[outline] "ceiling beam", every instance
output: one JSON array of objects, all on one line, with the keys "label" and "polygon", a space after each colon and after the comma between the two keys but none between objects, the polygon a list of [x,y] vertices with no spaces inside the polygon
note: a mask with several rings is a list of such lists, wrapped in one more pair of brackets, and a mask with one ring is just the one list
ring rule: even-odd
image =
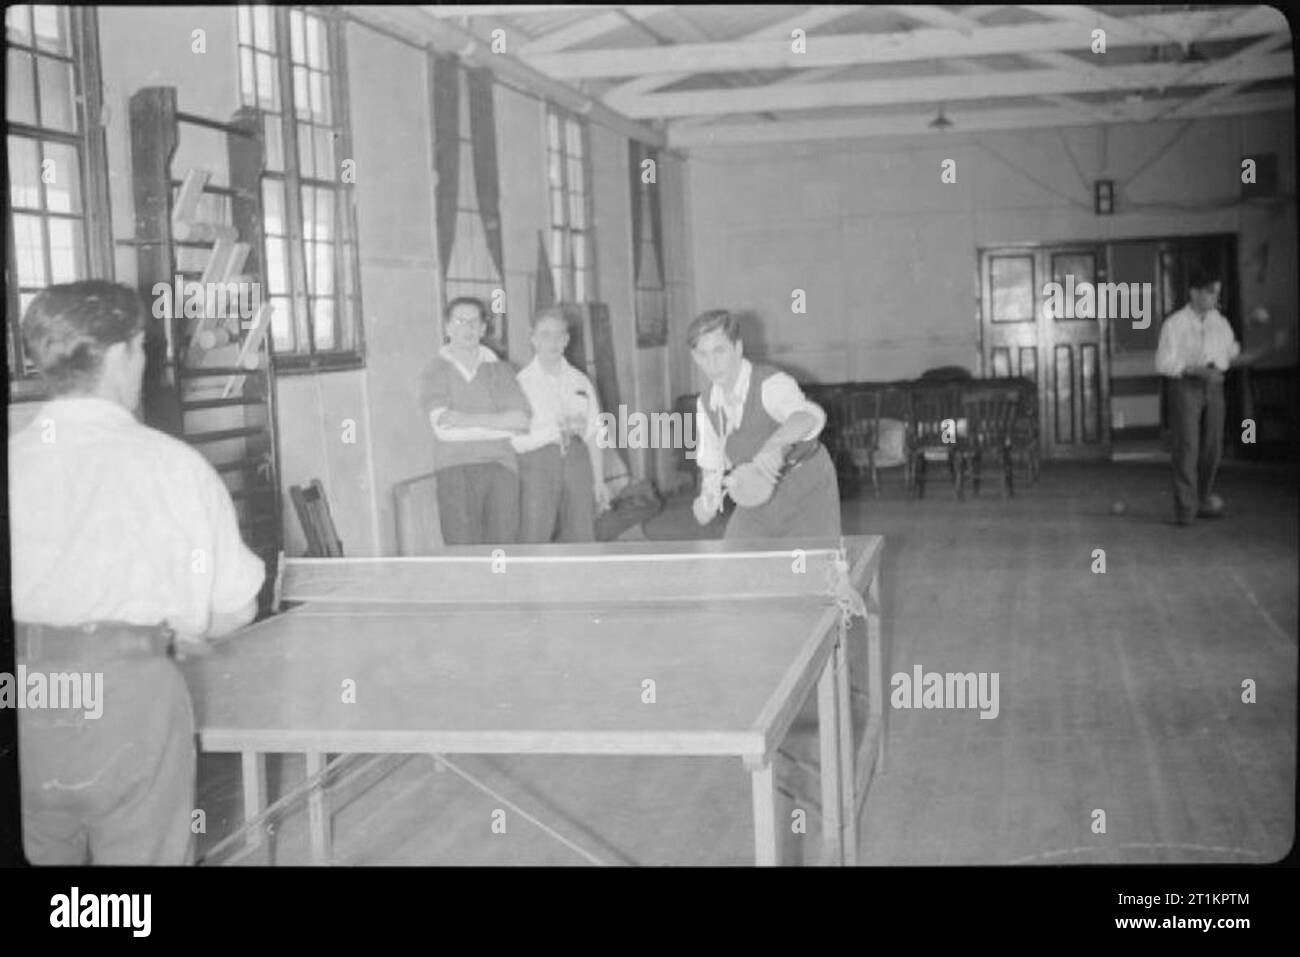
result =
[{"label": "ceiling beam", "polygon": [[954,13],[935,5],[889,5],[887,8],[903,16],[926,23],[933,27],[955,31],[968,37],[978,25],[962,14]]},{"label": "ceiling beam", "polygon": [[521,48],[518,52],[523,58],[542,53],[552,53],[585,42],[627,26],[630,21],[641,21],[672,10],[671,6],[637,6],[620,8],[596,15],[541,35]]},{"label": "ceiling beam", "polygon": [[[670,117],[720,113],[774,112],[915,102],[947,102],[986,98],[1095,92],[1107,88],[1127,89],[1170,88],[1181,73],[1181,66],[1170,64],[1145,64],[1089,69],[1083,72],[1049,69],[1007,71],[979,76],[934,76],[823,83],[802,86],[772,85],[754,88],[655,93],[605,102],[633,118]],[[1244,82],[1293,76],[1293,64],[1290,54],[1273,54],[1225,67],[1212,62],[1196,78],[1197,84]]]},{"label": "ceiling beam", "polygon": [[423,9],[431,16],[439,18],[452,18],[486,16],[509,16],[582,10],[590,12],[601,10],[619,9],[621,5],[579,5],[575,4],[533,5],[485,4],[481,5],[423,5]]},{"label": "ceiling beam", "polygon": [[[761,28],[728,43],[703,42],[652,48],[660,54],[695,47],[726,47],[736,42],[752,42],[761,44],[770,54],[764,63],[753,63],[736,69],[771,68],[770,47],[773,42],[781,41],[786,49],[790,48],[790,34],[795,29],[810,30],[824,25],[853,12],[857,12],[862,8],[848,5],[828,5],[809,8],[798,15]],[[655,70],[651,75],[632,80],[607,90],[605,96],[628,96],[644,94],[679,81],[696,72],[718,72],[715,61],[707,58],[684,70]],[[619,73],[598,75],[632,75],[621,70]],[[538,66],[543,72],[552,73],[546,66]],[[646,58],[646,62],[658,62],[651,56]]]},{"label": "ceiling beam", "polygon": [[443,19],[432,17],[419,7],[387,5],[350,5],[340,8],[353,20],[441,54],[455,54],[470,65],[489,68],[500,82],[534,96],[549,99],[627,137],[658,147],[666,146],[666,136],[659,130],[632,120],[619,112],[540,72],[509,54],[493,54],[482,40]]},{"label": "ceiling beam", "polygon": [[[802,120],[777,123],[725,124],[679,129],[675,123],[669,127],[669,147],[676,149],[749,144],[886,137],[911,135],[932,137],[935,143],[947,142],[966,133],[1016,129],[1091,126],[1101,123],[1147,122],[1158,114],[1157,103],[1115,112],[1105,119],[1086,118],[1071,110],[1048,108],[946,112],[954,127],[942,133],[928,127],[934,113],[927,112],[896,116],[868,116],[821,120]],[[1189,113],[1187,118],[1293,110],[1295,96],[1289,91],[1245,95],[1204,105]]]},{"label": "ceiling beam", "polygon": [[[809,37],[805,53],[792,52],[790,32],[803,23],[806,30],[810,19],[795,17],[736,40],[533,55],[522,53],[527,61],[546,74],[566,80],[624,76],[639,78],[611,89],[606,95],[614,99],[648,92],[694,73],[789,68],[816,68],[959,57],[1041,53],[1069,60],[1060,50],[1090,51],[1088,32],[1067,21],[998,27],[978,27],[967,34],[951,28],[925,28],[909,31]],[[1203,40],[1235,39],[1288,30],[1286,16],[1272,7],[1244,9],[1240,18],[1226,24],[1220,15],[1198,11],[1132,17],[1132,34],[1142,46],[1165,42],[1168,31]],[[817,8],[826,11],[821,22],[844,14],[830,12],[841,8]],[[1108,39],[1108,50],[1120,44]]]}]

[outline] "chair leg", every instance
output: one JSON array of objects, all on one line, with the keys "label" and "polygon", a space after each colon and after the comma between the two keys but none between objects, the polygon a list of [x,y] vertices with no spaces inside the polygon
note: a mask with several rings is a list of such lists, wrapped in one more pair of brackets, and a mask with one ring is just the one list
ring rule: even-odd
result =
[{"label": "chair leg", "polygon": [[972,467],[970,472],[972,492],[976,497],[980,494],[982,482],[982,455],[977,449],[971,456],[970,460]]}]

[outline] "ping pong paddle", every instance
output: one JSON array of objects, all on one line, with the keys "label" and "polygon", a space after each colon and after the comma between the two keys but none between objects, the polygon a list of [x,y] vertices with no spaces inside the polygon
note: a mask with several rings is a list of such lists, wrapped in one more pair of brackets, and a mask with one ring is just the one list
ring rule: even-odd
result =
[{"label": "ping pong paddle", "polygon": [[754,508],[762,505],[769,501],[774,491],[779,478],[770,478],[751,462],[747,462],[735,467],[724,479],[724,488],[726,492],[739,507]]}]

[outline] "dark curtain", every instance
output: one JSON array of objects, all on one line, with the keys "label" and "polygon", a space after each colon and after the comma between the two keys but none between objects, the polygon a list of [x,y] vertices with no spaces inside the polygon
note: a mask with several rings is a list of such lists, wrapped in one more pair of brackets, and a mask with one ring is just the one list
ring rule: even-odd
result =
[{"label": "dark curtain", "polygon": [[630,139],[628,143],[630,171],[631,221],[633,262],[633,289],[640,278],[641,259],[642,199],[641,164],[643,157],[643,146],[638,140]]},{"label": "dark curtain", "polygon": [[486,68],[467,70],[468,92],[472,148],[478,205],[487,240],[487,244],[498,274],[504,282],[503,249],[493,99],[492,72]]},{"label": "dark curtain", "polygon": [[457,200],[459,180],[459,66],[455,58],[431,55],[433,63],[431,74],[432,89],[435,169],[437,178],[436,197],[436,210],[439,259],[443,276],[447,272],[455,237]]},{"label": "dark curtain", "polygon": [[554,304],[556,299],[552,272],[547,253],[544,232],[540,230],[538,234],[539,242],[538,251],[537,274],[535,294],[535,312]]}]

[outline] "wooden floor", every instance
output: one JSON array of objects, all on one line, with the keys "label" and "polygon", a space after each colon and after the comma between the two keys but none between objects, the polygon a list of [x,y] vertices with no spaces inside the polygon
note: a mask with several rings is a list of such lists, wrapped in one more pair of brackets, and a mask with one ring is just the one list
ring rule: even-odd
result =
[{"label": "wooden floor", "polygon": [[[896,473],[887,473],[882,497],[844,497],[845,532],[887,535],[882,579],[886,672],[998,672],[999,715],[991,721],[970,710],[887,710],[887,754],[860,821],[860,861],[874,865],[1159,862],[1262,862],[1281,858],[1293,841],[1297,641],[1297,472],[1293,469],[1230,465],[1220,476],[1229,516],[1185,529],[1172,525],[1167,465],[1048,466],[1039,485],[1006,502],[994,492],[959,504],[939,482],[921,503],[904,499]],[[350,864],[581,864],[585,859],[526,820],[530,813],[607,861],[647,864],[748,864],[753,856],[748,778],[737,760],[625,758],[456,758],[457,768],[496,793],[490,797],[426,757],[382,759],[370,772],[333,788],[337,860]],[[239,812],[238,761],[226,755],[200,758],[200,803],[208,812],[207,848],[226,834]],[[274,821],[277,864],[306,862],[305,806],[299,802]],[[788,834],[785,852],[793,862],[813,858],[818,820],[810,812],[807,836]],[[302,779],[301,758],[272,765],[273,788]],[[1105,574],[1093,573],[1095,549],[1105,549]],[[1256,704],[1242,703],[1245,681],[1254,682]],[[505,834],[492,829],[497,809],[504,810]],[[811,755],[806,729],[793,748]],[[670,515],[658,529],[690,526]],[[1110,512],[1118,497],[1128,505],[1124,516]]]}]

